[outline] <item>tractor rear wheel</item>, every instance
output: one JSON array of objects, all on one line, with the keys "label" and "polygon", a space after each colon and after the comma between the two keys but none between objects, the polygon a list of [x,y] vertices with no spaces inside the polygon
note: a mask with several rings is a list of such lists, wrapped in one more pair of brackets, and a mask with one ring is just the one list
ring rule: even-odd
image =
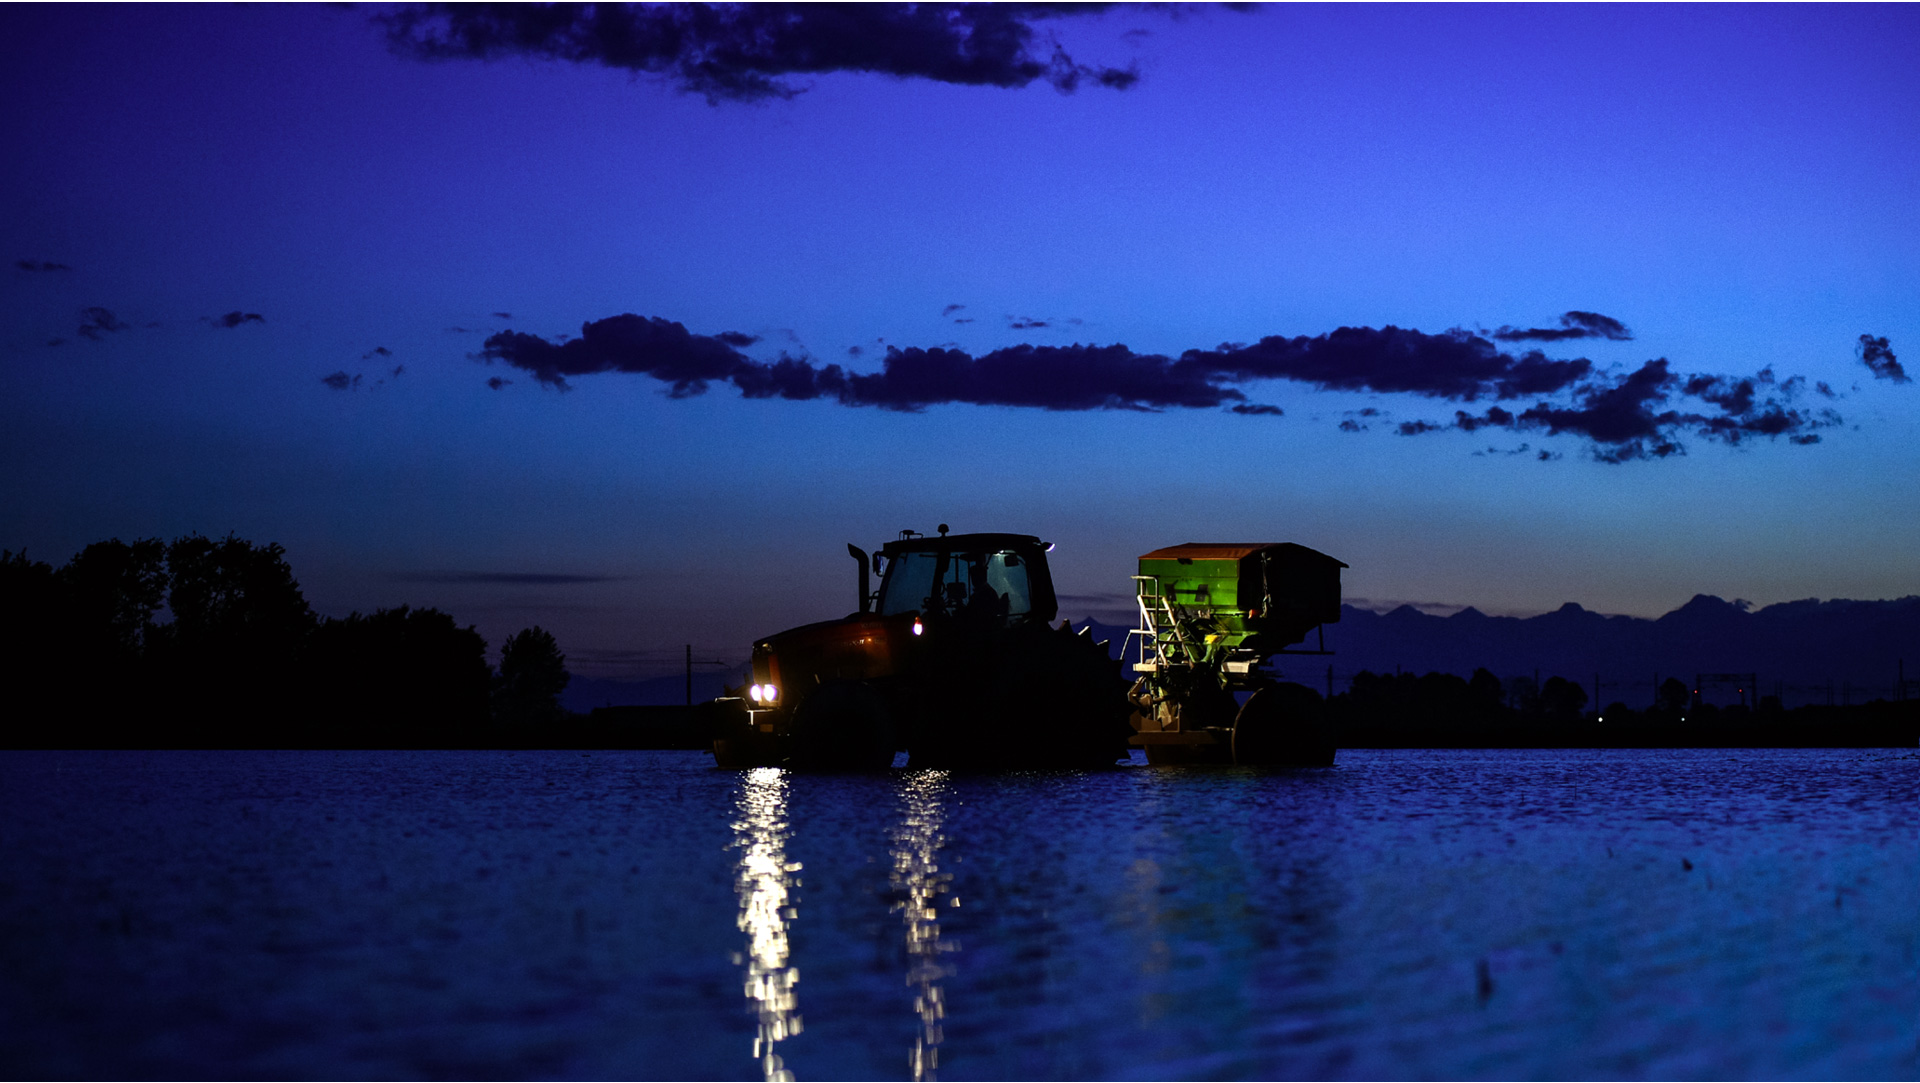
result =
[{"label": "tractor rear wheel", "polygon": [[1298,683],[1279,683],[1261,687],[1240,709],[1233,723],[1232,750],[1234,764],[1262,766],[1332,766],[1337,751],[1325,732],[1325,705],[1318,693]]}]

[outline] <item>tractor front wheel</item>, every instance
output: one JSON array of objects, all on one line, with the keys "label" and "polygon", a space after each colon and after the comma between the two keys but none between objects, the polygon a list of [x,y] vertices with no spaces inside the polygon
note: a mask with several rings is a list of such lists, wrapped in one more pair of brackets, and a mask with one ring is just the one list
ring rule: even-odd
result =
[{"label": "tractor front wheel", "polygon": [[797,769],[853,771],[885,770],[893,764],[896,742],[892,715],[883,696],[871,686],[859,681],[836,681],[822,684],[797,705],[792,723],[791,765]]}]

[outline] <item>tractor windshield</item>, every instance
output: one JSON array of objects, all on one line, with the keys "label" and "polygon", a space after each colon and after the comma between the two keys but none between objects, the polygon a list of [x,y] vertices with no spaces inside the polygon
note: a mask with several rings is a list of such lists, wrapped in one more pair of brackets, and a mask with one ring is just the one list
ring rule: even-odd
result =
[{"label": "tractor windshield", "polygon": [[1007,625],[1022,623],[1032,611],[1032,596],[1025,560],[1012,550],[989,552],[959,552],[913,551],[900,554],[889,563],[881,589],[880,612],[888,615],[912,612],[964,615]]}]

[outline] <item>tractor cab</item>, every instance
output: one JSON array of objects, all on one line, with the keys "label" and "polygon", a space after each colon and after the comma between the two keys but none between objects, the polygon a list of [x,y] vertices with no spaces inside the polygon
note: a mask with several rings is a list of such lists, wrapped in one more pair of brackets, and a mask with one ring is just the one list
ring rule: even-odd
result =
[{"label": "tractor cab", "polygon": [[1003,630],[1051,622],[1058,607],[1045,557],[1050,546],[1033,536],[993,533],[929,536],[910,534],[887,544],[875,555],[885,562],[884,576],[874,604],[880,616],[914,613],[929,622],[955,624],[987,630]]}]

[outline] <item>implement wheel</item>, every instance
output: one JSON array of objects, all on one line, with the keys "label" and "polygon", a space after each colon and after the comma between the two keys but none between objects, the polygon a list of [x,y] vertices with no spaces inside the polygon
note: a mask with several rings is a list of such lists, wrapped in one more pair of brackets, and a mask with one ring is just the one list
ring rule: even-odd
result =
[{"label": "implement wheel", "polygon": [[791,766],[797,769],[840,771],[864,771],[889,769],[894,761],[896,741],[892,715],[883,696],[871,686],[854,680],[823,683],[800,702],[793,716]]},{"label": "implement wheel", "polygon": [[1261,688],[1240,708],[1232,730],[1232,751],[1234,764],[1253,766],[1332,766],[1337,751],[1324,732],[1324,703],[1318,693],[1298,683],[1279,683]]}]

